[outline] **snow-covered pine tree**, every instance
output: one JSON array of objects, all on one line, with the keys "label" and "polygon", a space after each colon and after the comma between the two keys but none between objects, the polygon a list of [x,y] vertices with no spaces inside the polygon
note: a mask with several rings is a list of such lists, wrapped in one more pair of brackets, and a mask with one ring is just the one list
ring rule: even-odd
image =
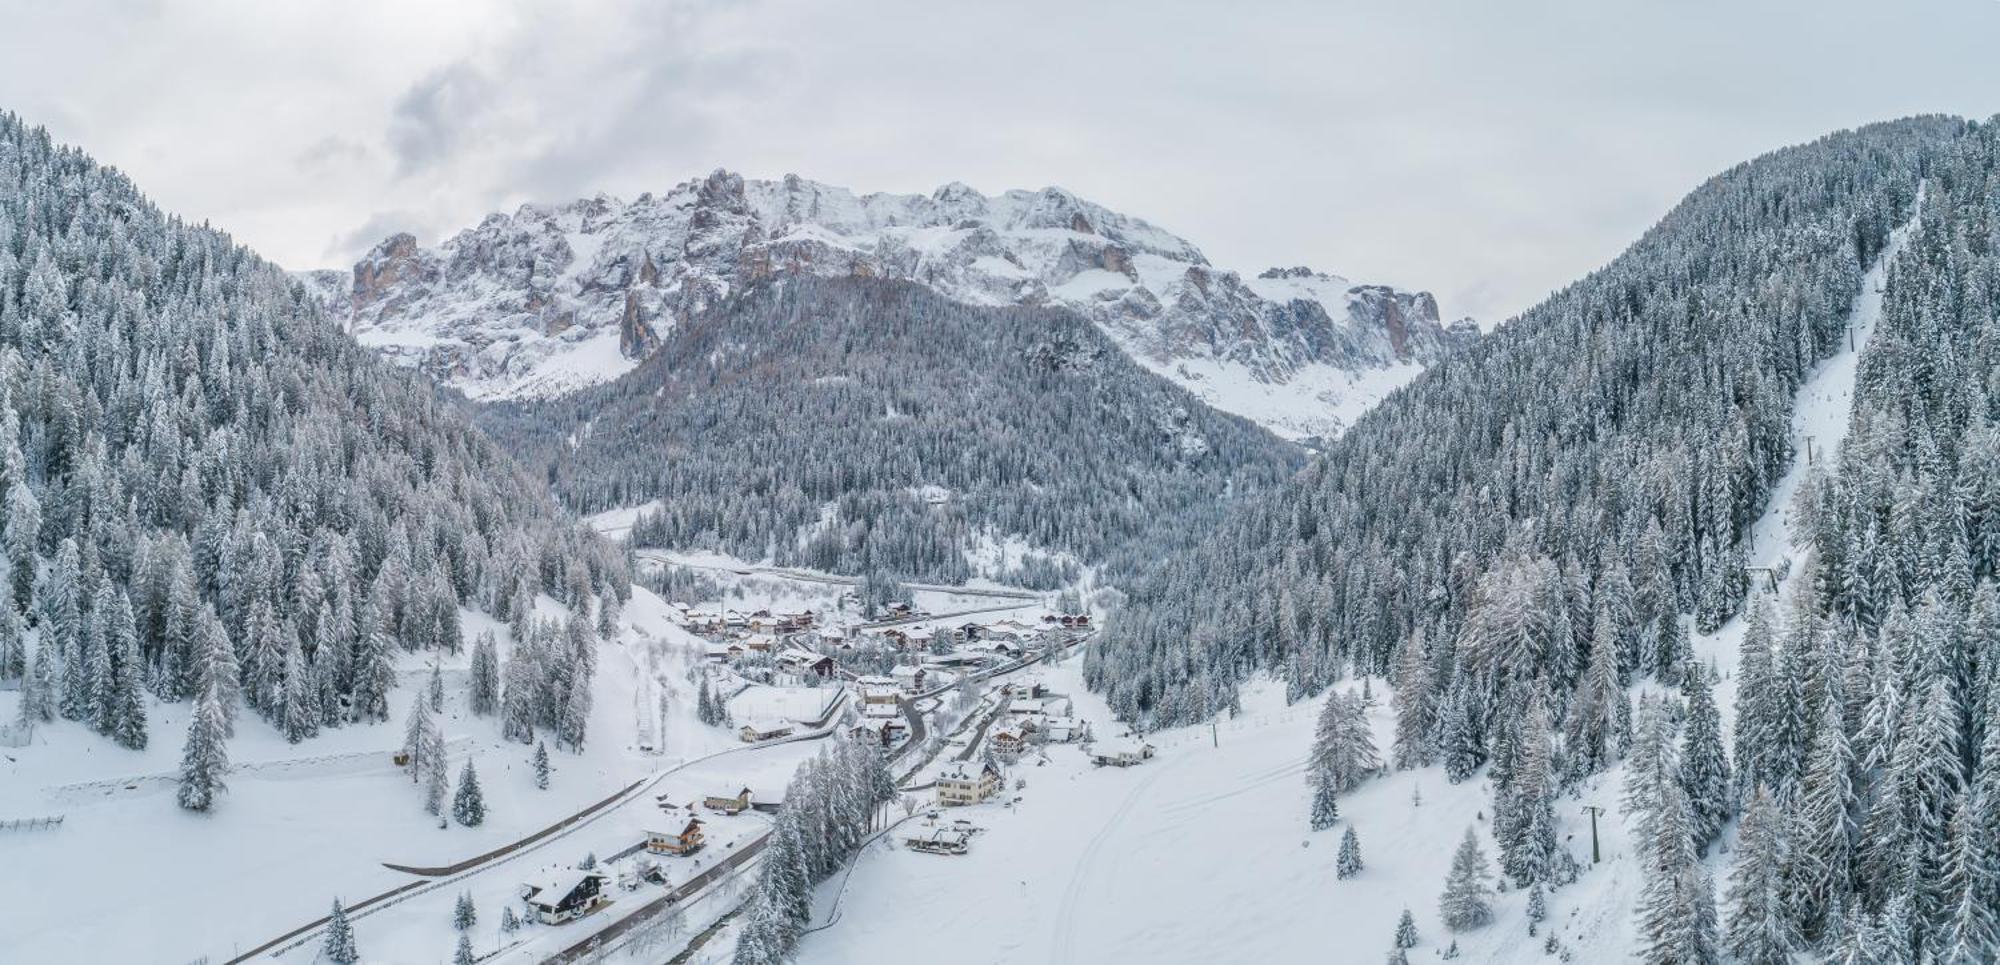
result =
[{"label": "snow-covered pine tree", "polygon": [[241,702],[240,671],[231,642],[212,606],[204,605],[197,621],[197,651],[199,655],[196,676],[197,693],[213,692],[223,715],[225,736],[233,736],[236,709]]},{"label": "snow-covered pine tree", "polygon": [[1655,818],[1650,822],[1650,836],[1639,840],[1646,875],[1637,912],[1642,945],[1639,958],[1650,965],[1713,965],[1722,961],[1712,883],[1701,867],[1695,840],[1692,809],[1681,782],[1670,774],[1654,792],[1657,802]]},{"label": "snow-covered pine tree", "polygon": [[1852,888],[1858,824],[1854,758],[1843,723],[1839,702],[1828,700],[1823,707],[1797,801],[1791,813],[1788,849],[1785,854],[1786,906],[1793,922],[1805,938],[1817,941],[1840,926],[1839,907]]},{"label": "snow-covered pine tree", "polygon": [[340,901],[336,898],[333,903],[331,913],[325,928],[320,957],[335,965],[355,965],[360,959],[352,927],[347,914]]},{"label": "snow-covered pine tree", "polygon": [[425,771],[425,757],[429,752],[431,745],[429,734],[436,726],[427,701],[422,695],[413,696],[406,722],[402,752],[413,783],[421,781]]},{"label": "snow-covered pine tree", "polygon": [[572,753],[581,753],[584,745],[591,705],[590,685],[588,676],[582,676],[570,688],[568,696],[564,702],[557,730],[559,746],[567,746]]},{"label": "snow-covered pine tree", "polygon": [[309,676],[296,635],[287,634],[288,638],[283,665],[283,676],[281,686],[279,725],[288,742],[295,744],[317,735],[321,715],[318,701],[319,685]]},{"label": "snow-covered pine tree", "polygon": [[1697,851],[1704,851],[1732,814],[1734,796],[1728,761],[1723,747],[1719,714],[1705,673],[1699,667],[1689,667],[1682,673],[1682,689],[1688,703],[1687,723],[1683,735],[1680,775],[1690,811],[1689,816]]},{"label": "snow-covered pine tree", "polygon": [[[449,791],[448,757],[442,734],[433,721],[424,736],[424,747],[422,762],[425,808],[426,812],[435,816],[442,816]],[[417,699],[421,702],[425,699],[420,695]]]},{"label": "snow-covered pine tree", "polygon": [[217,796],[226,789],[224,778],[229,766],[227,746],[227,722],[215,686],[206,688],[197,698],[192,711],[180,769],[177,801],[181,807],[196,811],[208,811],[213,807]]},{"label": "snow-covered pine tree", "polygon": [[441,674],[441,664],[433,661],[426,688],[426,693],[432,713],[443,713],[444,689]]},{"label": "snow-covered pine tree", "polygon": [[520,920],[515,914],[511,905],[503,905],[500,926],[502,933],[510,935],[514,933],[522,926]]},{"label": "snow-covered pine tree", "polygon": [[1600,603],[1593,621],[1589,657],[1570,705],[1566,728],[1566,743],[1572,776],[1580,777],[1605,769],[1629,740],[1629,713],[1618,661],[1618,635],[1610,602]]},{"label": "snow-covered pine tree", "polygon": [[387,720],[389,716],[388,695],[394,684],[394,671],[392,659],[392,641],[376,615],[372,604],[366,604],[360,624],[359,637],[354,659],[353,700],[352,712],[357,721],[374,722]]},{"label": "snow-covered pine tree", "polygon": [[1772,786],[1770,768],[1765,762],[1774,738],[1775,724],[1772,718],[1774,707],[1770,692],[1775,638],[1772,630],[1768,601],[1759,593],[1750,601],[1745,618],[1745,629],[1739,645],[1733,758],[1736,796],[1739,801],[1747,801],[1758,786]]},{"label": "snow-covered pine tree", "polygon": [[1345,831],[1341,840],[1336,863],[1337,878],[1342,879],[1350,878],[1359,873],[1364,867],[1357,835],[1351,823]]},{"label": "snow-covered pine tree", "polygon": [[1366,710],[1359,695],[1348,692],[1336,692],[1328,697],[1318,718],[1310,760],[1310,766],[1316,784],[1324,780],[1338,793],[1350,792],[1382,769],[1382,762],[1366,717]]},{"label": "snow-covered pine tree", "polygon": [[138,648],[137,633],[131,606],[123,591],[115,595],[106,646],[114,658],[111,735],[118,744],[129,749],[143,750],[148,742],[147,714],[143,678],[144,670]]},{"label": "snow-covered pine tree", "polygon": [[1309,828],[1315,831],[1327,829],[1337,823],[1339,816],[1337,793],[1334,778],[1328,770],[1316,767],[1310,772],[1311,794],[1309,821]]},{"label": "snow-covered pine tree", "polygon": [[455,949],[453,960],[453,965],[475,965],[477,958],[471,942],[470,936],[466,934],[460,934]]},{"label": "snow-covered pine tree", "polygon": [[469,756],[462,771],[453,801],[453,818],[462,826],[474,827],[483,823],[486,813],[483,796],[472,760]]},{"label": "snow-covered pine tree", "polygon": [[1538,685],[1524,710],[1514,742],[1513,764],[1504,787],[1496,788],[1494,827],[1504,872],[1522,887],[1547,879],[1555,862],[1557,849],[1553,800],[1557,790],[1553,745],[1545,691]]},{"label": "snow-covered pine tree", "polygon": [[1468,827],[1465,835],[1455,853],[1440,901],[1440,916],[1446,927],[1454,932],[1481,927],[1492,920],[1492,910],[1490,904],[1491,892],[1487,884],[1491,871],[1473,828]]},{"label": "snow-covered pine tree", "polygon": [[1406,949],[1416,947],[1420,940],[1412,912],[1406,906],[1403,910],[1396,927],[1394,943],[1396,947]]},{"label": "snow-covered pine tree", "polygon": [[469,702],[471,711],[476,715],[485,716],[496,713],[499,708],[501,694],[497,642],[491,630],[481,633],[475,642],[471,664],[471,684]]},{"label": "snow-covered pine tree", "polygon": [[455,902],[453,918],[453,927],[462,932],[469,930],[477,923],[477,913],[475,904],[469,891],[461,891]]},{"label": "snow-covered pine tree", "polygon": [[1484,708],[1480,693],[1465,676],[1461,675],[1452,690],[1440,714],[1439,754],[1449,782],[1455,784],[1468,780],[1486,760],[1485,736],[1482,726]]},{"label": "snow-covered pine tree", "polygon": [[1437,723],[1437,698],[1429,655],[1425,653],[1424,635],[1420,628],[1405,642],[1398,663],[1391,704],[1397,721],[1391,756],[1397,769],[1405,769],[1424,766],[1434,761],[1435,749],[1432,739]]},{"label": "snow-covered pine tree", "polygon": [[1729,951],[1744,965],[1788,965],[1799,946],[1790,911],[1785,904],[1784,863],[1787,849],[1785,816],[1773,799],[1768,788],[1759,785],[1747,800],[1737,838],[1735,862],[1727,895],[1729,910],[1727,940]]}]

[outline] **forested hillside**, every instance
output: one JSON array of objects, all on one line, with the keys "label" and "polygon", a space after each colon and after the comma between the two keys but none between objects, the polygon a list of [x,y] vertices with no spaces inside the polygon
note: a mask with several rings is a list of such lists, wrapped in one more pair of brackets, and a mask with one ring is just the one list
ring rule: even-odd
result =
[{"label": "forested hillside", "polygon": [[[1395,679],[1395,767],[1439,764],[1455,783],[1482,773],[1493,787],[1493,830],[1505,875],[1520,888],[1562,887],[1577,876],[1575,861],[1555,840],[1554,798],[1619,760],[1646,880],[1637,911],[1641,960],[1782,962],[1809,950],[1847,961],[1991,961],[2000,951],[2000,728],[1992,725],[2000,678],[2000,314],[2000,142],[1992,128],[1924,117],[1843,133],[1736,167],[1698,190],[1616,262],[1514,321],[1467,356],[1436,369],[1365,419],[1277,497],[1257,503],[1139,592],[1090,656],[1089,673],[1125,716],[1148,725],[1193,720],[1230,706],[1242,674],[1272,667],[1302,696],[1356,669]],[[1847,440],[1830,474],[1820,452],[1791,508],[1799,589],[1779,615],[1760,601],[1742,624],[1731,734],[1711,692],[1715,671],[1691,660],[1687,623],[1705,634],[1737,615],[1748,581],[1786,577],[1745,571],[1745,525],[1762,514],[1776,476],[1793,460],[1787,422],[1801,376],[1845,341],[1845,310],[1893,227],[1916,217],[1908,247],[1890,263],[1881,319],[1861,358]],[[1741,813],[1722,912],[1700,858]],[[1314,760],[1338,760],[1338,732],[1323,735]],[[1314,763],[1314,782],[1337,794],[1334,769]]]},{"label": "forested hillside", "polygon": [[1094,676],[1123,714],[1153,724],[1197,720],[1228,703],[1237,679],[1258,666],[1280,670],[1297,694],[1316,692],[1354,667],[1385,672],[1406,643],[1421,636],[1442,690],[1481,703],[1544,672],[1566,693],[1583,665],[1596,600],[1613,608],[1623,671],[1675,675],[1683,650],[1672,614],[1693,610],[1699,626],[1713,627],[1733,609],[1743,590],[1736,528],[1760,512],[1768,486],[1789,455],[1785,431],[1792,392],[1806,370],[1844,338],[1843,317],[1865,264],[1911,207],[1923,161],[1958,130],[1954,121],[1912,120],[1845,133],[1738,166],[1695,192],[1613,264],[1568,288],[1383,403],[1274,498],[1254,503],[1138,593],[1093,657]]},{"label": "forested hillside", "polygon": [[0,524],[6,579],[0,593],[0,680],[21,679],[20,715],[27,725],[69,717],[129,746],[144,746],[148,702],[202,698],[228,714],[239,698],[293,735],[387,716],[391,649],[459,648],[461,605],[505,615],[538,590],[575,605],[629,593],[622,557],[562,519],[539,487],[414,376],[383,364],[327,320],[289,277],[216,231],[163,215],[122,175],[0,113]]},{"label": "forested hillside", "polygon": [[523,459],[545,471],[561,500],[581,513],[662,500],[632,531],[640,544],[703,548],[825,570],[955,582],[980,573],[968,558],[987,539],[1018,537],[1016,551],[986,574],[1045,588],[1074,577],[1076,561],[1129,569],[1132,559],[1208,526],[1224,501],[1271,488],[1299,465],[1300,451],[1240,418],[1220,414],[1132,361],[1095,326],[1068,310],[970,306],[904,281],[796,278],[763,284],[671,331],[650,361],[618,381],[552,401],[492,406],[480,420]]}]

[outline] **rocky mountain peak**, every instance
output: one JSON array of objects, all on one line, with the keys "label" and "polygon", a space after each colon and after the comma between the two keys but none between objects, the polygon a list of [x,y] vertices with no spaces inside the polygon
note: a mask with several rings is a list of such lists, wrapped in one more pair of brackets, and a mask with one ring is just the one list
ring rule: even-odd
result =
[{"label": "rocky mountain peak", "polygon": [[[1301,373],[1414,369],[1447,351],[1458,339],[1441,324],[1431,295],[1364,285],[1301,268],[1272,269],[1250,279],[1212,265],[1196,246],[1143,220],[1106,209],[1057,186],[989,195],[956,181],[923,195],[859,194],[790,174],[770,182],[719,169],[660,193],[627,200],[601,195],[555,206],[530,204],[487,218],[428,250],[407,233],[386,238],[356,264],[345,296],[323,277],[305,279],[367,344],[482,399],[546,396],[617,377],[651,352],[662,334],[750,285],[783,275],[892,277],[912,280],[966,303],[1045,305],[1073,309],[1098,324],[1138,361],[1187,385],[1224,409],[1246,410],[1236,399],[1247,391],[1275,400],[1246,413],[1295,434],[1328,431],[1328,375],[1315,375],[1298,389]],[[1262,410],[1279,403],[1296,417],[1276,418]]]}]

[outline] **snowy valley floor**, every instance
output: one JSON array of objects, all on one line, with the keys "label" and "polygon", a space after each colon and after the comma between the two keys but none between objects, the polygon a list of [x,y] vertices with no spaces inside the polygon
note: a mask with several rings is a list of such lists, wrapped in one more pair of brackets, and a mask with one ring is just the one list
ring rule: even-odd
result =
[{"label": "snowy valley floor", "polygon": [[[1027,781],[1017,806],[982,805],[962,814],[989,828],[965,857],[929,856],[880,841],[864,854],[846,886],[836,924],[806,937],[799,960],[817,965],[889,965],[947,960],[1004,963],[1380,962],[1387,956],[1400,910],[1412,909],[1422,939],[1411,961],[1433,961],[1455,937],[1468,962],[1551,962],[1543,947],[1550,929],[1575,963],[1628,961],[1638,943],[1633,917],[1643,879],[1628,846],[1621,802],[1623,765],[1594,777],[1558,805],[1559,839],[1586,869],[1578,881],[1548,895],[1548,916],[1538,936],[1528,935],[1524,894],[1501,894],[1491,926],[1452,936],[1438,923],[1437,904],[1454,845],[1469,825],[1478,829],[1489,860],[1497,855],[1487,823],[1490,794],[1481,778],[1451,786],[1438,767],[1392,773],[1341,799],[1341,825],[1309,833],[1304,761],[1321,698],[1286,708],[1280,687],[1267,681],[1250,688],[1241,718],[1153,735],[1159,758],[1131,770],[1095,769],[1075,747],[1050,747],[1045,765],[1026,760],[1009,774]],[[1793,422],[1795,460],[1750,532],[1749,563],[1792,574],[1804,569],[1791,547],[1788,509],[1812,458],[1832,459],[1846,434],[1857,365],[1880,316],[1886,266],[1908,238],[1905,226],[1866,275],[1849,315],[1854,341],[1818,367],[1796,395]],[[1716,694],[1727,738],[1734,725],[1735,669],[1744,623],[1740,617],[1692,642],[1698,660],[1721,675]],[[1044,676],[1105,734],[1116,732],[1104,704],[1082,688],[1074,658]],[[1367,869],[1345,882],[1333,872],[1339,835],[1350,824],[1358,833]],[[1377,679],[1373,720],[1378,746],[1387,749],[1394,729],[1386,685]],[[1734,824],[1705,858],[1719,892],[1726,884]],[[1603,861],[1592,867],[1589,805],[1605,809],[1596,824]],[[1772,612],[1780,614],[1795,580],[1777,584]],[[823,909],[840,882],[822,888]]]}]

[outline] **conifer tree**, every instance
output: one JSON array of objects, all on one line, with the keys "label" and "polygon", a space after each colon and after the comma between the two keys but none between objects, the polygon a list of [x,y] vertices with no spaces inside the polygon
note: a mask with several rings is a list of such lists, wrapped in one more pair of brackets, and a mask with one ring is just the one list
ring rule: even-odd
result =
[{"label": "conifer tree", "polygon": [[470,827],[482,824],[486,813],[482,794],[472,760],[469,756],[460,777],[453,804],[453,817],[461,825]]},{"label": "conifer tree", "polygon": [[425,811],[431,815],[442,816],[449,790],[448,763],[441,743],[425,755],[423,767]]},{"label": "conifer tree", "polygon": [[1352,877],[1360,872],[1364,866],[1360,852],[1358,837],[1352,825],[1349,825],[1342,837],[1338,854],[1336,868],[1338,878],[1343,879]]},{"label": "conifer tree", "polygon": [[1396,947],[1406,949],[1416,947],[1420,939],[1411,911],[1406,906],[1403,910],[1397,925],[1394,943]]},{"label": "conifer tree", "polygon": [[433,713],[443,713],[444,692],[440,664],[433,662],[427,684],[426,695]]},{"label": "conifer tree", "polygon": [[461,891],[455,902],[453,921],[453,927],[462,932],[469,930],[477,923],[477,916],[476,907],[469,891]]},{"label": "conifer tree", "polygon": [[1398,770],[1424,766],[1432,762],[1435,756],[1432,739],[1437,723],[1436,697],[1429,657],[1425,654],[1424,636],[1420,630],[1406,642],[1399,658],[1392,702],[1396,720],[1396,728],[1392,750],[1393,763]]},{"label": "conifer tree", "polygon": [[1698,853],[1705,850],[1732,813],[1733,790],[1728,762],[1723,748],[1719,715],[1705,674],[1699,668],[1689,667],[1682,675],[1682,688],[1688,702],[1687,722],[1683,737],[1680,776],[1690,811],[1689,817]]},{"label": "conifer tree", "polygon": [[1446,927],[1453,931],[1463,931],[1480,927],[1491,921],[1490,890],[1486,883],[1491,873],[1486,857],[1479,845],[1474,829],[1469,827],[1455,854],[1440,902],[1440,916]]},{"label": "conifer tree", "polygon": [[496,639],[490,630],[479,636],[474,646],[471,668],[470,710],[476,715],[485,716],[498,712],[500,702],[500,681]]},{"label": "conifer tree", "polygon": [[226,789],[224,778],[229,766],[227,747],[227,723],[216,689],[212,686],[205,689],[196,699],[191,716],[181,764],[177,800],[181,807],[196,811],[207,811],[213,807],[217,796]]},{"label": "conifer tree", "polygon": [[546,790],[549,786],[550,780],[551,765],[546,746],[544,742],[537,742],[532,762],[534,770],[534,777],[537,788]]},{"label": "conifer tree", "polygon": [[115,646],[111,704],[111,735],[118,744],[129,749],[140,750],[145,748],[149,738],[142,667],[131,605],[120,591],[116,595],[111,618],[111,633],[107,641],[107,650]]},{"label": "conifer tree", "polygon": [[1736,856],[1727,897],[1730,908],[1727,937],[1729,950],[1743,965],[1788,965],[1799,946],[1789,909],[1785,906],[1784,864],[1786,859],[1785,818],[1765,786],[1755,788],[1745,808],[1737,840]]},{"label": "conifer tree", "polygon": [[330,917],[325,929],[320,956],[335,965],[355,965],[360,959],[349,917],[338,899],[334,900]]},{"label": "conifer tree", "polygon": [[458,939],[454,954],[453,965],[474,965],[477,960],[469,934],[461,934]]},{"label": "conifer tree", "polygon": [[1348,793],[1381,770],[1382,763],[1366,718],[1366,711],[1358,695],[1342,692],[1328,697],[1318,718],[1310,765],[1315,787],[1329,784],[1336,793]]}]

